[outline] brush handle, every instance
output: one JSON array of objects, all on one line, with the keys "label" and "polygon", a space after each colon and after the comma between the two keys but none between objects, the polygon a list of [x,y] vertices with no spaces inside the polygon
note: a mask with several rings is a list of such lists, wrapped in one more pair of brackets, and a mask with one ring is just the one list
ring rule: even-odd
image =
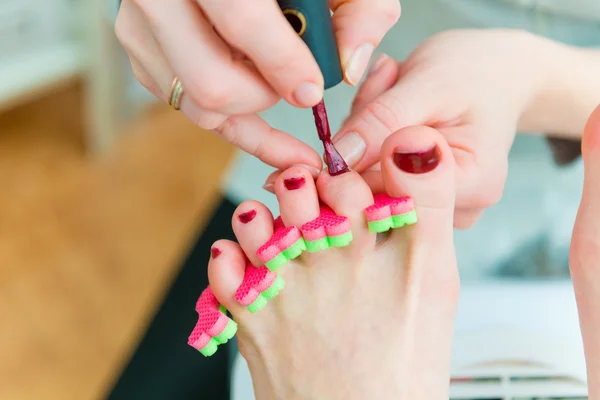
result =
[{"label": "brush handle", "polygon": [[282,11],[294,29],[310,49],[320,68],[324,77],[325,85],[326,90],[338,84],[343,80],[343,76],[337,43],[336,40],[328,0],[277,0]]}]

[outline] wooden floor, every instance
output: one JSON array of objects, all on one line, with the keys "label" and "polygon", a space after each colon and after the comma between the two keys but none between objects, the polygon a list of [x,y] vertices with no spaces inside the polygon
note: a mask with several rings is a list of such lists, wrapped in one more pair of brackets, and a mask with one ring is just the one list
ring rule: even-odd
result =
[{"label": "wooden floor", "polygon": [[78,88],[69,88],[43,100],[0,116],[0,399],[86,400],[101,397],[130,354],[200,225],[205,221],[218,197],[219,180],[233,152],[229,145],[207,132],[203,132],[166,107],[153,109],[129,130],[114,152],[107,157],[91,160],[83,151]]}]

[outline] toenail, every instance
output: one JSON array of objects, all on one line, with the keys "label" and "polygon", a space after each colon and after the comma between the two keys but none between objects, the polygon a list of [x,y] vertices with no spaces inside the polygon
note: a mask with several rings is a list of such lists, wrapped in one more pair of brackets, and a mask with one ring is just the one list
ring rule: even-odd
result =
[{"label": "toenail", "polygon": [[304,185],[306,181],[304,177],[299,177],[297,178],[293,178],[285,179],[284,182],[284,186],[289,190],[295,190],[299,189]]},{"label": "toenail", "polygon": [[211,248],[211,256],[214,260],[216,258],[222,253],[221,250],[215,247]]},{"label": "toenail", "polygon": [[407,153],[405,152],[398,152],[394,153],[393,160],[398,168],[405,172],[415,174],[420,174],[427,173],[435,169],[438,165],[441,158],[441,154],[438,147],[436,146],[427,151]]},{"label": "toenail", "polygon": [[250,222],[255,218],[257,213],[256,210],[251,210],[249,211],[239,215],[238,218],[238,219],[241,223],[246,224]]}]

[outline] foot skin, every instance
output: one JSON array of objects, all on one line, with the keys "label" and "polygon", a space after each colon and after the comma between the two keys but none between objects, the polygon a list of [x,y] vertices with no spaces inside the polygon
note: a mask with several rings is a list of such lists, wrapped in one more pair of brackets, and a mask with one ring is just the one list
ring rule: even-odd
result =
[{"label": "foot skin", "polygon": [[583,137],[583,156],[585,173],[582,199],[573,232],[570,253],[570,268],[579,310],[579,316],[586,358],[589,393],[589,398],[593,400],[600,399],[600,334],[600,321],[598,317],[600,313],[600,107],[598,107],[590,118],[586,126]]},{"label": "foot skin", "polygon": [[[265,257],[259,250],[272,236],[277,227],[269,210],[258,202],[248,201],[238,207],[231,222],[239,244],[224,240],[214,243],[220,255],[211,259],[209,266],[209,280],[217,300],[229,310],[239,325],[238,335],[240,351],[249,363],[257,399],[382,399],[447,399],[453,324],[459,289],[458,275],[453,243],[454,165],[452,153],[439,133],[429,128],[406,128],[389,137],[382,148],[382,172],[387,193],[393,197],[412,196],[419,221],[414,225],[392,230],[380,236],[369,230],[364,210],[375,202],[371,190],[358,174],[351,172],[334,177],[323,172],[315,182],[304,168],[293,167],[281,173],[273,185],[281,210],[281,221],[287,227],[303,227],[321,215],[322,204],[326,204],[338,215],[348,217],[353,240],[345,246],[314,252],[304,251],[301,255],[278,266],[277,273],[285,283],[285,288],[274,298],[268,289],[277,281],[264,270],[252,272],[268,294],[259,290],[238,290],[248,272],[246,264],[263,266]],[[394,162],[396,153],[416,153],[428,150],[437,145],[440,151],[440,165],[426,174],[413,174],[401,171]],[[323,231],[314,237],[339,236],[334,233],[346,232],[340,219],[329,233]],[[294,242],[294,232],[280,247],[287,247]],[[239,216],[255,215],[251,221]],[[247,309],[258,301],[258,307]]]}]

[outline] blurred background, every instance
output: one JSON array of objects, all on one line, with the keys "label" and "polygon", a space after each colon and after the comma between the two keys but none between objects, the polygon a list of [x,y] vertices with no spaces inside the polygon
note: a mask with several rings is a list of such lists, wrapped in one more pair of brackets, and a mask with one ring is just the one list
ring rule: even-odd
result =
[{"label": "blurred background", "polygon": [[226,167],[233,148],[215,136],[198,129],[166,105],[158,104],[132,78],[127,58],[115,38],[112,25],[117,8],[108,6],[105,0],[0,0],[0,399],[103,399],[128,361],[218,196],[220,175]]},{"label": "blurred background", "polygon": [[[195,243],[221,200],[223,181],[231,167],[239,172],[236,180],[257,189],[258,198],[275,208],[274,197],[258,191],[266,175],[258,160],[235,158],[233,148],[209,132],[202,131],[166,105],[158,103],[133,79],[127,59],[112,30],[118,1],[96,0],[0,0],[0,399],[89,399],[106,398],[121,375],[186,260],[199,266],[196,273],[202,275],[210,244]],[[511,154],[509,177],[502,202],[487,213],[475,230],[457,233],[456,240],[462,280],[481,288],[480,281],[526,280],[560,283],[570,297],[567,256],[571,230],[580,195],[582,170],[580,161],[563,168],[556,166],[543,137],[519,136]],[[163,344],[156,337],[147,339],[149,353],[136,359],[136,375],[121,386],[119,398],[174,398],[161,395],[150,385],[144,393],[142,382],[164,380],[163,387],[178,387],[177,374],[195,373],[182,365],[152,366],[165,358],[151,356]],[[507,307],[507,320],[516,316],[515,310],[536,297],[528,286],[519,297],[503,287],[484,290],[488,304],[475,297],[469,304],[480,307],[463,313],[468,323],[499,312],[493,308],[510,298],[519,300]],[[407,4],[406,11],[417,15],[396,29],[395,37],[414,36],[414,44],[399,49],[392,33],[382,46],[384,51],[402,58],[430,32],[415,35],[423,18]],[[187,276],[178,276],[193,288],[176,304],[187,304],[185,318],[174,321],[178,333],[193,329],[194,299],[204,289]],[[330,117],[334,129],[342,121],[354,91],[342,85],[326,95],[335,100]],[[187,347],[183,333],[174,346],[180,354],[172,357],[213,370],[213,365]],[[181,393],[202,393],[211,377],[191,376]],[[275,126],[291,119],[281,108],[266,114]],[[530,314],[536,316],[553,292],[545,292]],[[549,314],[550,328],[563,335]],[[251,397],[249,383],[239,390]],[[574,304],[569,303],[568,315],[574,315]],[[541,327],[542,323],[527,316],[528,321]],[[574,337],[578,336],[576,323],[571,323]],[[228,389],[218,389],[224,399]]]}]

